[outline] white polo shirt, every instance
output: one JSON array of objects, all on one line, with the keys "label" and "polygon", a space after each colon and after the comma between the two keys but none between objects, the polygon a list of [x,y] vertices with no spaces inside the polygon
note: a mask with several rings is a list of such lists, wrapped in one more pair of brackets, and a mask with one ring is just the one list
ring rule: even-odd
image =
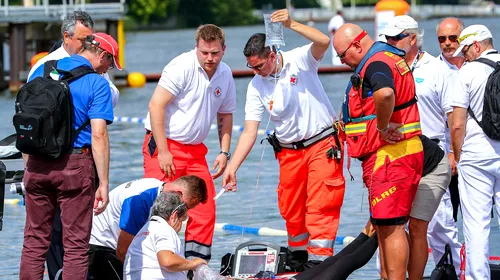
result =
[{"label": "white polo shirt", "polygon": [[[275,127],[276,135],[281,143],[291,143],[310,138],[333,124],[337,116],[325,92],[317,74],[319,62],[313,57],[310,48],[313,43],[282,53],[284,65],[278,79],[256,75],[248,85],[245,112],[245,120],[261,121],[265,109],[270,115]],[[270,103],[273,99],[273,107],[270,111]]]},{"label": "white polo shirt", "polygon": [[[47,61],[54,60],[59,60],[63,58],[68,57],[70,56],[64,48],[63,46],[59,47],[59,48],[45,56],[39,60],[37,62],[31,69],[28,75],[28,80],[36,69],[41,65]],[[115,107],[118,101],[119,97],[119,91],[117,88],[110,79],[109,74],[105,72],[102,76],[107,80],[110,86],[111,91],[112,95],[112,103],[113,107]]]},{"label": "white polo shirt", "polygon": [[[184,144],[198,144],[203,142],[209,133],[211,125],[216,117],[217,113],[233,113],[236,108],[236,94],[234,81],[231,70],[227,64],[221,61],[215,73],[210,80],[198,60],[196,54],[196,49],[182,54],[175,58],[164,68],[158,84],[176,97],[166,108],[165,121],[166,137]],[[145,123],[145,128],[151,130],[150,116],[149,111]]]},{"label": "white polo shirt", "polygon": [[[489,74],[493,72],[493,68],[485,64],[478,62],[471,62],[461,67],[458,73],[459,77],[460,90],[452,97],[451,106],[466,108],[470,107],[479,121],[481,121],[484,101],[484,93],[486,84]],[[500,155],[500,142],[492,140],[486,136],[474,119],[468,114],[466,125],[466,133],[462,150],[461,160],[470,158],[479,159],[487,159],[498,158]],[[482,53],[480,57],[488,58],[494,61],[500,61],[500,54],[487,54],[496,51],[491,49]]]},{"label": "white polo shirt", "polygon": [[164,279],[175,280],[187,280],[186,272],[169,272],[161,267],[158,261],[157,253],[161,251],[170,251],[181,257],[185,256],[184,255],[182,243],[174,229],[162,218],[157,216],[153,216],[150,221],[146,223],[133,240],[127,252],[124,264],[124,279],[133,280],[147,279],[150,280]]},{"label": "white polo shirt", "polygon": [[92,227],[90,240],[89,244],[111,248],[116,250],[120,229],[132,235],[136,235],[148,220],[150,214],[150,210],[157,196],[162,189],[163,182],[153,178],[144,178],[124,183],[115,188],[109,192],[109,203],[104,212],[94,217],[92,223]]},{"label": "white polo shirt", "polygon": [[417,104],[420,116],[420,122],[423,134],[432,139],[438,139],[440,148],[447,153],[449,148],[446,145],[446,114],[452,111],[450,104],[450,95],[457,91],[457,79],[456,74],[447,67],[443,62],[424,51],[422,58],[417,62],[413,72],[413,76],[415,81],[416,93],[418,100]]}]

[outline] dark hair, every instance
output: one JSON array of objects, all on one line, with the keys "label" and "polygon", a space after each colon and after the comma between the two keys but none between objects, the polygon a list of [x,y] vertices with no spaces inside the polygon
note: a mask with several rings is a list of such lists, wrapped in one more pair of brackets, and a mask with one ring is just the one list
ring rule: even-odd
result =
[{"label": "dark hair", "polygon": [[73,36],[77,22],[79,22],[85,26],[86,27],[92,29],[94,28],[94,23],[90,15],[87,13],[83,11],[74,11],[74,12],[66,16],[63,20],[63,22],[61,28],[61,35],[64,39],[64,33],[68,31],[69,37]]},{"label": "dark hair", "polygon": [[267,57],[271,51],[270,47],[265,47],[266,35],[262,33],[256,33],[251,36],[247,42],[243,51],[243,54],[247,57],[255,56],[262,57]]},{"label": "dark hair", "polygon": [[187,190],[188,195],[195,199],[200,201],[202,203],[206,203],[207,201],[208,196],[207,191],[207,187],[205,181],[199,177],[194,175],[187,175],[179,178],[174,181],[173,182],[173,183],[181,185]]}]

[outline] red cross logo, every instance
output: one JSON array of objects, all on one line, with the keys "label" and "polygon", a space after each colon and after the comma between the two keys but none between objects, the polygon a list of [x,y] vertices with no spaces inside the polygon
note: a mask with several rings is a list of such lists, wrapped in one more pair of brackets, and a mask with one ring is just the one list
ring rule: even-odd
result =
[{"label": "red cross logo", "polygon": [[215,94],[217,97],[220,96],[221,92],[221,90],[218,86],[215,91]]},{"label": "red cross logo", "polygon": [[297,76],[293,75],[290,77],[290,84],[292,85],[296,85],[297,83]]}]

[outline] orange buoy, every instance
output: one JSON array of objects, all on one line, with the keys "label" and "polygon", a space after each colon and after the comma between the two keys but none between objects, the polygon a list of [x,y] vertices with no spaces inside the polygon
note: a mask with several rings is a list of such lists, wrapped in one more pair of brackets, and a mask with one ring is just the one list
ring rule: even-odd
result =
[{"label": "orange buoy", "polygon": [[32,57],[30,62],[31,66],[31,69],[39,60],[49,54],[47,53],[49,52],[41,52],[37,54]]},{"label": "orange buoy", "polygon": [[406,1],[402,0],[380,0],[375,6],[375,39],[379,41],[379,32],[385,28],[390,20],[395,16],[404,15],[408,14],[410,10],[410,5]]}]

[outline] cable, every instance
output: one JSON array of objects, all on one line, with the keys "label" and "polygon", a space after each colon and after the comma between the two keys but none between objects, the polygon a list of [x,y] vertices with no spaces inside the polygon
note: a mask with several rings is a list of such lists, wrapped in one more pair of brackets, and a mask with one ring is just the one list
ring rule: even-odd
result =
[{"label": "cable", "polygon": [[[263,163],[263,159],[267,145],[264,145],[262,150],[257,176],[256,186],[255,189],[250,206],[250,210],[249,215],[247,221],[249,222],[251,219],[253,211],[253,207],[257,192],[259,187],[261,171]],[[275,86],[273,93],[271,97],[270,104],[269,116],[265,131],[268,131],[269,126],[271,119],[271,115],[275,92],[277,86],[278,80],[280,75],[279,74],[275,75],[274,74]],[[278,69],[280,64],[281,58],[282,60],[281,53],[279,48],[279,44],[275,46],[277,58],[276,61],[276,72]],[[242,231],[242,232],[241,238],[243,242],[244,232],[244,231]],[[274,46],[270,46],[272,52],[273,47]]]}]

